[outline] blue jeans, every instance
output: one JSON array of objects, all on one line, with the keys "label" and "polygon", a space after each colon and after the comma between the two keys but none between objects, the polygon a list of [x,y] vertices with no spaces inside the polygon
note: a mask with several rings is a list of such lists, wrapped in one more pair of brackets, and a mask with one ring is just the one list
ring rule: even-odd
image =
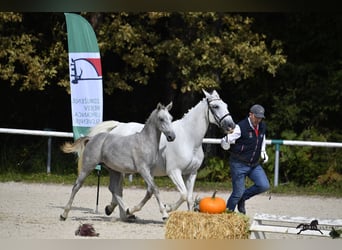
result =
[{"label": "blue jeans", "polygon": [[[270,187],[268,179],[261,165],[259,163],[256,167],[251,167],[240,162],[234,161],[230,161],[230,167],[232,182],[232,193],[229,198],[227,202],[227,207],[229,211],[234,211],[236,206],[240,199],[247,200],[252,197],[263,192],[267,191]],[[245,178],[249,177],[255,184],[245,190]]]}]

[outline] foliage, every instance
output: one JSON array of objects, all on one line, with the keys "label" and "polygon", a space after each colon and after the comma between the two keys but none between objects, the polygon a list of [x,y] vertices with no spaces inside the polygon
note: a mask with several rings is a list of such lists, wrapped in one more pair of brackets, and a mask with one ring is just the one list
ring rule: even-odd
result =
[{"label": "foliage", "polygon": [[[256,70],[262,69],[274,76],[278,67],[286,62],[286,58],[283,53],[280,41],[274,40],[268,46],[265,40],[265,35],[251,32],[253,22],[252,18],[229,14],[208,12],[174,13],[150,12],[152,13],[114,13],[109,15],[101,14],[101,24],[97,25],[99,45],[106,58],[111,58],[114,62],[105,70],[108,74],[108,80],[106,84],[106,93],[112,93],[115,88],[133,90],[133,83],[145,85],[156,76],[172,88],[182,92],[199,91],[203,88],[219,88],[221,84],[229,82],[236,82],[253,77]],[[91,12],[85,16],[92,16]]]},{"label": "foliage", "polygon": [[[264,70],[274,76],[278,67],[286,62],[286,58],[283,53],[280,41],[274,40],[267,44],[265,35],[252,32],[253,19],[235,14],[204,12],[185,13],[173,12],[161,12],[129,13],[122,12],[118,13],[87,13],[83,14],[93,26],[97,34],[99,45],[103,60],[103,66],[105,74],[105,91],[110,94],[116,89],[132,91],[136,85],[147,85],[154,79],[158,78],[172,88],[182,92],[199,91],[203,88],[219,88],[222,83],[231,82],[236,82],[253,77],[255,72],[260,69]],[[0,77],[14,85],[19,85],[21,90],[44,90],[45,86],[54,83],[64,87],[69,90],[65,20],[61,13],[46,14],[14,13],[0,13],[1,51],[0,58],[1,62]],[[34,21],[42,24],[38,26],[32,26]]]},{"label": "foliage", "polygon": [[228,163],[222,159],[218,157],[210,157],[204,161],[203,165],[200,170],[199,170],[197,179],[201,180],[202,179],[203,179],[210,182],[221,182],[228,181],[230,176],[229,167]]},{"label": "foliage", "polygon": [[342,174],[337,172],[334,168],[335,167],[329,167],[326,173],[322,175],[318,176],[317,183],[321,185],[327,186],[332,185],[338,185],[342,187]]},{"label": "foliage", "polygon": [[[56,15],[52,15],[49,22],[43,21],[44,15],[32,15],[16,13],[0,12],[0,79],[7,81],[13,86],[17,86],[21,91],[26,90],[44,90],[46,86],[53,82],[61,84],[67,80],[65,73],[67,72],[67,54],[65,50],[64,37],[65,33],[61,32],[61,23],[56,20]],[[56,80],[62,75],[62,80]],[[41,25],[32,25],[38,23]]]},{"label": "foliage", "polygon": [[[340,167],[342,159],[340,155],[340,149],[320,147],[300,146],[290,146],[282,145],[281,148],[280,167],[282,175],[281,174],[282,181],[289,182],[293,182],[301,186],[312,185],[317,182],[322,185],[327,181],[336,181],[336,183],[341,182],[339,178],[332,173],[337,173],[341,171]],[[293,131],[284,131],[281,136],[286,140],[322,141],[327,141],[328,138],[323,135],[318,131],[312,128],[302,132],[300,135],[296,135]]]},{"label": "foliage", "polygon": [[[298,14],[276,14],[264,16],[258,19],[261,28],[265,24],[268,28],[262,30],[267,34],[270,32],[283,42],[284,50],[287,56],[287,63],[278,69],[276,80],[269,79],[268,92],[272,95],[268,96],[269,112],[270,127],[273,136],[280,137],[281,133],[284,129],[291,130],[298,134],[313,127],[320,130],[323,133],[330,133],[341,128],[336,123],[342,115],[341,102],[342,104],[341,66],[340,45],[342,41],[340,24],[342,20],[340,15],[331,15],[327,13],[306,14],[302,13]],[[274,25],[269,25],[270,21]]]},{"label": "foliage", "polygon": [[[0,173],[39,173],[47,171],[48,143],[46,137],[36,137],[32,136],[26,137],[22,135],[0,135],[0,139],[2,143],[0,146]],[[75,156],[73,155],[64,154],[59,148],[62,143],[63,139],[54,138],[53,140],[51,151],[51,173],[58,174],[66,174],[77,173],[77,164],[75,160]]]}]

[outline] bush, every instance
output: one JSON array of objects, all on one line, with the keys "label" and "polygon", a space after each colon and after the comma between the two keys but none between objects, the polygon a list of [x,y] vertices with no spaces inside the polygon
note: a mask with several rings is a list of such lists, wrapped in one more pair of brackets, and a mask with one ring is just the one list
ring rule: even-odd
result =
[{"label": "bush", "polygon": [[[0,135],[0,141],[2,142],[0,145],[0,173],[6,173],[10,172],[19,173],[41,173],[47,171],[48,141],[48,137],[36,136],[10,135]],[[52,138],[51,159],[51,173],[64,174],[77,173],[77,167],[75,155],[63,153],[59,148],[66,139],[56,138]]]},{"label": "bush", "polygon": [[228,162],[218,157],[210,157],[204,161],[203,167],[199,170],[197,178],[199,180],[205,180],[211,182],[223,182],[229,180],[230,175],[229,174],[229,167]]},{"label": "bush", "polygon": [[[341,153],[341,149],[335,148],[320,147],[300,146],[286,146],[281,146],[280,159],[280,172],[279,177],[281,181],[288,182],[294,182],[296,185],[303,186],[311,185],[317,182],[318,178],[328,174],[331,168],[338,173],[341,173],[341,167],[342,160]],[[329,136],[320,134],[317,130],[311,128],[302,132],[299,136],[290,131],[284,131],[281,136],[286,140],[320,141],[329,141]]]}]

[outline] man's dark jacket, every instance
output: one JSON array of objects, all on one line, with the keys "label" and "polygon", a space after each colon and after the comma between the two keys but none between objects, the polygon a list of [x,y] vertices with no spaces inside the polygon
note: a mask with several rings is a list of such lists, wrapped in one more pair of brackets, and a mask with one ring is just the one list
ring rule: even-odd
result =
[{"label": "man's dark jacket", "polygon": [[258,131],[258,137],[254,129],[250,125],[248,117],[238,123],[241,131],[241,137],[236,140],[235,144],[231,144],[229,151],[231,155],[229,160],[241,162],[250,166],[254,166],[258,165],[259,158],[261,153],[261,148],[264,137],[266,130],[266,124],[260,121]]}]

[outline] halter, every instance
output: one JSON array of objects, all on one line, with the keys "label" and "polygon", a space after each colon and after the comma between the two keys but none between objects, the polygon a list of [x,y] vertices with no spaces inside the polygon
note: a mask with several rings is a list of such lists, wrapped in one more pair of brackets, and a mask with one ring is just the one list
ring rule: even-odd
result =
[{"label": "halter", "polygon": [[221,122],[228,116],[231,114],[229,112],[221,117],[221,118],[217,116],[215,112],[213,110],[210,105],[210,102],[217,100],[221,100],[221,98],[217,98],[211,99],[209,100],[207,97],[208,111],[208,119],[209,117],[209,111],[210,109],[211,113],[213,116],[215,120],[219,125],[222,128]]}]

